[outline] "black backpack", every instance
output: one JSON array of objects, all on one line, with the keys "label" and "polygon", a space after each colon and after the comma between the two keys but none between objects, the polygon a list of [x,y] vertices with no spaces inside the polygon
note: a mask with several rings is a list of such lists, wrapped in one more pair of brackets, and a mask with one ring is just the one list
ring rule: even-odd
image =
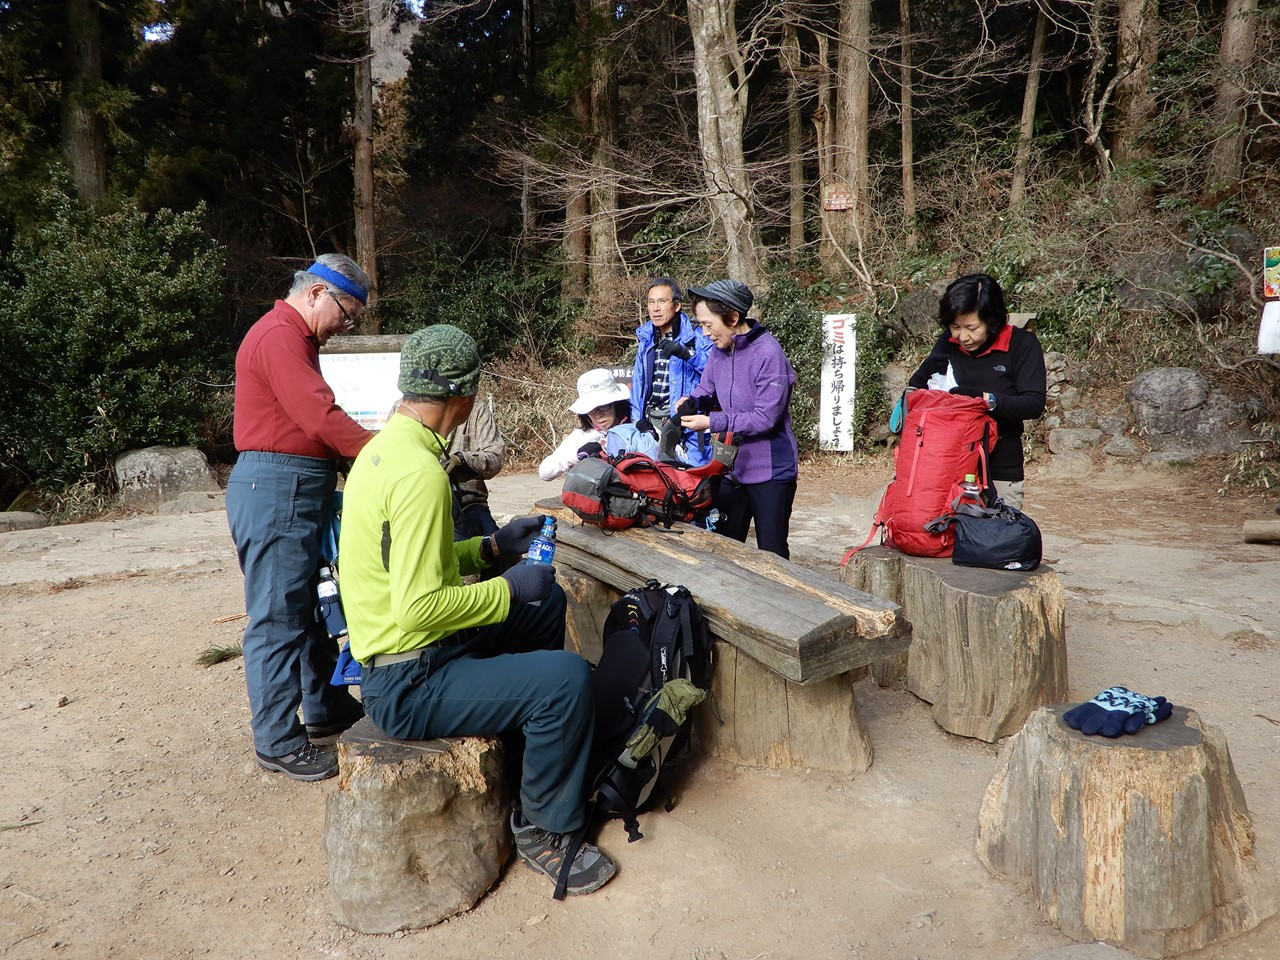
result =
[{"label": "black backpack", "polygon": [[[596,814],[622,818],[630,843],[642,838],[637,817],[653,800],[664,766],[687,746],[692,722],[691,708],[708,697],[713,653],[700,608],[686,587],[666,585],[650,579],[644,586],[624,594],[612,607],[603,627],[603,652],[591,678],[596,707],[587,810],[588,826]],[[569,869],[588,828],[579,829],[567,853],[554,897],[563,900]],[[673,803],[668,795],[665,807],[669,811]]]}]

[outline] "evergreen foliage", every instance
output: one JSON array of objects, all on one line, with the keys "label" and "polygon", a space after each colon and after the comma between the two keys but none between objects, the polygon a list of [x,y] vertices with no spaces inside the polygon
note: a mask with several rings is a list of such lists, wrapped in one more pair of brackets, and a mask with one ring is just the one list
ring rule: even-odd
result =
[{"label": "evergreen foliage", "polygon": [[33,484],[47,489],[86,480],[110,489],[113,457],[127,449],[152,444],[188,444],[196,440],[201,419],[196,380],[209,368],[208,343],[198,332],[207,324],[221,293],[225,254],[202,228],[203,208],[180,214],[165,209],[148,216],[126,206],[110,211],[87,211],[67,195],[65,183],[55,183],[40,193],[40,224],[20,230],[0,260],[0,296],[7,305],[6,320],[0,327],[0,450],[6,463]]}]

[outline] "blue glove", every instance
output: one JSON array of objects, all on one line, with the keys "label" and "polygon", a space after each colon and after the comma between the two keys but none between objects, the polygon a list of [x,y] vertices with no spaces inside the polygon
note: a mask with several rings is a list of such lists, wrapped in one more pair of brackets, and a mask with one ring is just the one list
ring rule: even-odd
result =
[{"label": "blue glove", "polygon": [[541,601],[549,596],[554,582],[554,567],[548,564],[518,563],[502,574],[502,578],[507,581],[510,589],[512,603]]},{"label": "blue glove", "polygon": [[492,543],[500,556],[516,556],[524,554],[533,538],[540,532],[544,518],[540,516],[516,518],[492,534]]},{"label": "blue glove", "polygon": [[1063,718],[1068,725],[1087,735],[1102,735],[1110,738],[1136,733],[1145,725],[1159,722],[1172,714],[1172,705],[1163,697],[1151,698],[1131,691],[1121,686],[1115,686],[1101,692],[1091,700],[1080,704],[1064,713]]}]

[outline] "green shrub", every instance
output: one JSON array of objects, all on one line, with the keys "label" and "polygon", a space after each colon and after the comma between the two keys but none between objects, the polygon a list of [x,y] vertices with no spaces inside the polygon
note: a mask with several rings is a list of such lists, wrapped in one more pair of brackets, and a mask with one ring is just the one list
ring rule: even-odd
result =
[{"label": "green shrub", "polygon": [[12,247],[0,255],[0,294],[8,309],[0,331],[0,449],[7,464],[43,490],[87,482],[110,490],[112,460],[123,450],[150,444],[193,443],[202,417],[195,382],[207,367],[198,350],[198,334],[218,308],[224,251],[202,232],[203,209],[181,215],[165,210],[149,216],[129,208],[91,212],[79,206],[57,182],[42,193],[43,220],[17,232]]}]

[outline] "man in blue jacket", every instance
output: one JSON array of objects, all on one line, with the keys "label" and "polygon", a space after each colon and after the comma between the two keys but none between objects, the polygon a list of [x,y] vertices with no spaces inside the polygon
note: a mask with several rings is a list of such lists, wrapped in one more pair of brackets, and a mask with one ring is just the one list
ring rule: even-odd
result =
[{"label": "man in blue jacket", "polygon": [[[630,400],[632,422],[639,424],[641,420],[664,421],[674,416],[676,401],[690,394],[700,381],[713,345],[708,336],[682,312],[682,291],[677,282],[670,277],[658,277],[649,283],[646,295],[646,306],[650,320],[637,329],[638,348],[634,364]],[[712,456],[707,435],[685,430],[682,434],[686,461],[695,466],[704,464]]]}]

